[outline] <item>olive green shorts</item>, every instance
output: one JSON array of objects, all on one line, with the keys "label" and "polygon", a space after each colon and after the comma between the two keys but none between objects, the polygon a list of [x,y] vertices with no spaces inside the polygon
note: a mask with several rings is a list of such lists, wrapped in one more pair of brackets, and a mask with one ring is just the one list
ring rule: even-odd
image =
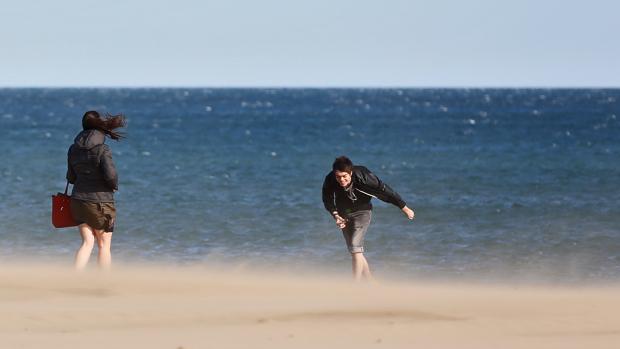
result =
[{"label": "olive green shorts", "polygon": [[71,212],[73,217],[78,224],[87,224],[91,227],[98,230],[103,230],[106,232],[114,232],[114,225],[116,214],[114,203],[110,202],[98,203],[79,200],[75,199],[71,199]]}]

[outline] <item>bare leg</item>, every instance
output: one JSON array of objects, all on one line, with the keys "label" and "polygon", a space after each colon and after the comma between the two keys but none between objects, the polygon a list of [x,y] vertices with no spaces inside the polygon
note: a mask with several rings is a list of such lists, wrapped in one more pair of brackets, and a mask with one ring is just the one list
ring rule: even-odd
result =
[{"label": "bare leg", "polygon": [[368,280],[372,280],[372,275],[367,260],[363,254],[362,254],[361,258],[363,259],[364,264],[362,272],[362,275]]},{"label": "bare leg", "polygon": [[352,255],[352,269],[354,280],[359,281],[362,279],[365,263],[365,259],[362,252],[358,252],[350,254]]},{"label": "bare leg", "polygon": [[102,230],[95,230],[95,235],[97,239],[98,249],[98,263],[100,267],[105,270],[109,270],[111,266],[112,257],[111,256],[111,248],[112,232],[106,232]]},{"label": "bare leg", "polygon": [[86,266],[89,260],[92,250],[94,246],[95,237],[93,231],[89,225],[85,224],[81,224],[78,228],[83,241],[81,246],[76,253],[74,265],[76,270],[83,270]]}]

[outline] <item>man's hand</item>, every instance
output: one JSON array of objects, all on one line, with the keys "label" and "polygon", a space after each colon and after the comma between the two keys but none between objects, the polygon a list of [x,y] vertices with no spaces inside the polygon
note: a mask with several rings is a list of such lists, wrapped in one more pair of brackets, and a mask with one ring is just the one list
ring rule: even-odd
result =
[{"label": "man's hand", "polygon": [[346,220],[340,216],[337,212],[334,212],[332,215],[336,222],[336,224],[340,229],[344,229],[346,226]]},{"label": "man's hand", "polygon": [[405,206],[402,208],[402,212],[409,218],[407,219],[413,220],[415,215],[414,211],[409,208],[406,206]]}]

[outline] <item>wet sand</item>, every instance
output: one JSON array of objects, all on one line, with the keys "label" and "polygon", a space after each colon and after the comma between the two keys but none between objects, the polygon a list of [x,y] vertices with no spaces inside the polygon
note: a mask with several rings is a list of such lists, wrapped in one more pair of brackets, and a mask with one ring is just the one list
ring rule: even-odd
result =
[{"label": "wet sand", "polygon": [[404,283],[384,282],[356,284],[347,279],[229,270],[216,270],[200,267],[116,266],[111,273],[101,273],[94,269],[81,273],[51,265],[2,265],[0,269],[0,343],[2,348],[164,348],[168,349],[219,348],[535,348],[618,348],[620,341],[620,285],[599,287],[511,286],[480,284],[411,282]]}]

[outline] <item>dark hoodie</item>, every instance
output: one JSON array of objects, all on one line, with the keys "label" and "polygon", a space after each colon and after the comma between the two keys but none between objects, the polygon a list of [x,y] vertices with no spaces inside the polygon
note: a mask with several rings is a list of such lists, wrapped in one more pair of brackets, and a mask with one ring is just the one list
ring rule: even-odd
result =
[{"label": "dark hoodie", "polygon": [[76,137],[68,152],[68,163],[67,180],[73,184],[72,198],[90,202],[114,202],[113,192],[118,189],[118,180],[117,173],[112,158],[111,152],[108,146],[104,144],[105,136],[101,131],[91,129],[80,132]]},{"label": "dark hoodie", "polygon": [[338,183],[332,170],[325,178],[322,190],[322,199],[326,210],[330,212],[338,211],[340,215],[346,216],[351,213],[361,210],[372,210],[371,198],[375,197],[381,200],[392,204],[402,209],[406,204],[396,192],[364,166],[354,166],[352,172],[352,178],[351,185],[347,188],[342,188]]}]

